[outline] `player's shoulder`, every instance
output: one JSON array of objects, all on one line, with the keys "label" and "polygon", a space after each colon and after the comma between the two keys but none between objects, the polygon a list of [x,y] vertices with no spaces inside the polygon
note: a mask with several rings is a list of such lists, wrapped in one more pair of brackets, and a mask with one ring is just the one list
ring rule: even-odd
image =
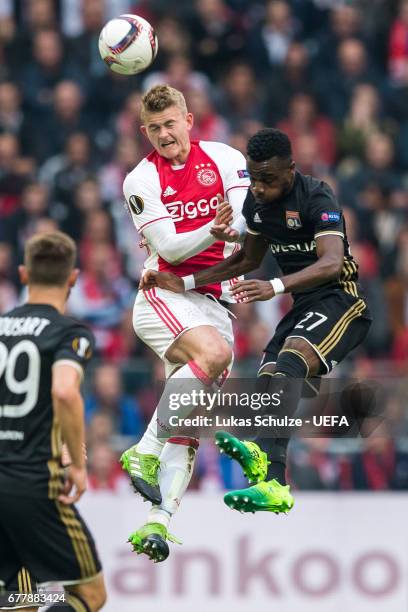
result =
[{"label": "player's shoulder", "polygon": [[337,208],[339,207],[336,196],[328,183],[318,178],[309,175],[305,175],[298,172],[297,175],[297,195],[302,209],[306,212],[312,213],[314,208],[318,208],[322,205],[326,206],[330,204],[333,207]]},{"label": "player's shoulder", "polygon": [[90,344],[94,344],[94,338],[92,333],[86,324],[60,312],[50,304],[35,304],[25,303],[0,316],[0,335],[9,336],[15,338],[32,338],[42,347],[47,350],[58,347],[68,337],[72,338],[79,337],[86,337]]},{"label": "player's shoulder", "polygon": [[234,157],[239,157],[245,159],[243,155],[239,150],[234,148],[227,144],[216,141],[206,141],[200,140],[197,145],[209,155],[213,154],[222,156],[226,158],[233,156]]},{"label": "player's shoulder", "polygon": [[228,185],[237,183],[238,186],[248,186],[248,174],[246,168],[246,161],[244,156],[241,152],[226,144],[213,141],[199,141],[198,146],[208,157],[214,161],[221,175]]},{"label": "player's shoulder", "polygon": [[58,322],[62,329],[66,331],[80,331],[88,335],[93,336],[93,334],[91,330],[86,323],[75,318],[69,315],[59,313]]},{"label": "player's shoulder", "polygon": [[313,176],[309,175],[305,175],[297,171],[297,175],[299,180],[299,188],[303,191],[305,195],[312,197],[323,195],[328,195],[332,197],[335,197],[332,189],[327,182]]},{"label": "player's shoulder", "polygon": [[123,183],[123,190],[126,197],[130,194],[137,193],[146,189],[151,189],[159,185],[159,177],[154,155],[150,153],[150,155],[142,159],[126,176]]}]

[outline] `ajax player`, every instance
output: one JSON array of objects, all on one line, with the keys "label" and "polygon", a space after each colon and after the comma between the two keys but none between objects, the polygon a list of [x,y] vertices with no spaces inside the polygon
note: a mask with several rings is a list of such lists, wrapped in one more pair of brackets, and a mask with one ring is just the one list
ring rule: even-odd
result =
[{"label": "ajax player", "polygon": [[[143,133],[155,149],[124,179],[124,193],[134,224],[146,242],[148,253],[145,268],[172,273],[184,278],[216,265],[240,249],[238,245],[218,240],[214,235],[239,217],[249,185],[244,155],[223,143],[190,141],[189,133],[193,125],[193,115],[188,112],[183,94],[169,85],[157,85],[143,96],[141,115]],[[170,554],[166,540],[172,539],[168,532],[170,517],[176,510],[191,478],[198,440],[172,435],[162,416],[168,409],[170,384],[186,391],[206,389],[214,383],[222,384],[231,367],[233,338],[231,322],[223,302],[234,301],[229,291],[234,280],[206,284],[195,290],[180,295],[156,287],[138,292],[134,308],[133,323],[137,335],[164,361],[168,382],[147,430],[139,442],[122,454],[121,461],[131,478],[134,488],[153,505],[146,523],[128,538],[137,553],[146,553],[153,561],[162,561]]]}]

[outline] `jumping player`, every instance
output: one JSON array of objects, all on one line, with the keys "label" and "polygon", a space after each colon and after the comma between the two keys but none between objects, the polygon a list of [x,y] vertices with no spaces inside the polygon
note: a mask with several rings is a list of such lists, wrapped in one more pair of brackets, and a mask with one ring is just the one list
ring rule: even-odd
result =
[{"label": "jumping player", "polygon": [[[140,162],[124,181],[124,192],[128,208],[136,227],[146,242],[148,254],[144,267],[184,276],[208,269],[238,250],[239,246],[215,239],[211,232],[238,218],[249,186],[244,156],[236,150],[222,143],[190,141],[189,133],[193,125],[193,115],[188,112],[183,94],[168,85],[157,85],[147,92],[142,101],[142,131],[154,148],[151,154]],[[134,488],[146,499],[154,503],[146,523],[129,537],[136,552],[146,554],[155,561],[163,561],[169,553],[167,542],[170,517],[176,510],[191,478],[198,441],[191,438],[173,436],[159,416],[168,409],[168,396],[171,385],[178,385],[182,388],[202,390],[226,377],[231,366],[233,337],[231,322],[223,302],[235,301],[229,292],[233,281],[204,284],[200,289],[181,295],[157,288],[139,291],[135,302],[133,321],[135,332],[165,363],[166,377],[172,379],[166,386],[149,426],[138,444],[123,453],[121,461],[131,478]]]},{"label": "jumping player", "polygon": [[[83,449],[85,424],[80,386],[85,368],[92,354],[94,339],[88,328],[64,314],[66,300],[79,272],[74,267],[76,256],[75,243],[61,231],[35,235],[26,243],[24,265],[19,268],[21,281],[28,286],[28,302],[0,317],[0,585],[10,591],[16,583],[29,585],[31,579],[37,583],[59,582],[65,584],[66,596],[64,609],[87,612],[101,610],[106,598],[104,581],[93,538],[74,505],[86,489],[86,467]],[[67,477],[64,484],[64,471],[61,464],[62,440],[66,443],[72,462],[67,469]]]},{"label": "jumping player", "polygon": [[[142,280],[145,291],[156,287],[180,292],[240,275],[258,268],[268,248],[272,251],[284,276],[269,281],[249,280],[237,282],[231,290],[232,295],[243,301],[268,300],[281,293],[291,293],[294,301],[292,308],[277,326],[275,334],[265,350],[258,374],[259,391],[271,393],[281,392],[281,404],[289,416],[293,416],[301,396],[303,379],[313,387],[312,378],[328,373],[365,339],[371,321],[367,306],[358,286],[358,267],[350,252],[342,211],[330,187],[324,182],[296,171],[289,138],[278,129],[262,129],[249,139],[247,149],[248,158],[247,167],[251,183],[242,211],[247,224],[247,232],[243,249],[211,268],[182,278],[164,272],[148,271]],[[240,462],[248,478],[259,483],[249,488],[228,493],[223,500],[231,507],[245,512],[263,510],[286,513],[293,505],[293,499],[285,479],[285,473],[288,438],[275,437],[268,440],[268,456],[253,442],[243,442],[221,431],[215,438],[219,447]],[[231,228],[221,235],[226,239],[236,239],[237,232]]]}]

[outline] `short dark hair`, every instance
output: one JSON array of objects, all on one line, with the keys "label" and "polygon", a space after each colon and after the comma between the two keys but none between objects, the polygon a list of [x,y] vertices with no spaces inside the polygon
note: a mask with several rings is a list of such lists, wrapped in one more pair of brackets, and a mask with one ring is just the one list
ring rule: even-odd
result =
[{"label": "short dark hair", "polygon": [[261,130],[260,130],[250,137],[247,144],[247,155],[251,160],[259,162],[268,160],[275,156],[283,159],[291,159],[292,153],[291,143],[287,135],[279,129],[271,128],[266,128]]},{"label": "short dark hair", "polygon": [[58,231],[37,234],[30,238],[25,245],[24,262],[27,269],[28,279],[28,283],[34,285],[55,286],[59,287],[64,285],[67,281],[70,274],[74,267],[76,258],[76,247],[74,241],[65,233]]}]

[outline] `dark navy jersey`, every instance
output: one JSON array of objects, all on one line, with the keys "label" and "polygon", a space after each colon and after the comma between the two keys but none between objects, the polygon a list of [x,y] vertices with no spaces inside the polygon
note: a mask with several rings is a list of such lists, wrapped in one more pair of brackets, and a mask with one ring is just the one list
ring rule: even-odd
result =
[{"label": "dark navy jersey", "polygon": [[8,491],[23,495],[58,497],[62,482],[61,453],[61,436],[59,426],[54,416],[51,393],[53,364],[66,363],[77,369],[82,374],[85,366],[91,357],[94,346],[94,337],[87,327],[70,317],[60,314],[53,306],[42,304],[25,304],[0,317],[0,492]]},{"label": "dark navy jersey", "polygon": [[[301,270],[317,261],[316,238],[325,235],[336,235],[342,237],[344,248],[344,262],[340,281],[331,281],[322,286],[326,288],[338,286],[357,298],[358,296],[356,281],[358,280],[358,267],[350,252],[343,215],[333,191],[326,183],[313,177],[296,172],[294,186],[287,195],[270,203],[258,204],[249,189],[242,210],[247,223],[249,233],[262,236],[268,243],[284,275],[288,275]],[[295,292],[303,294],[322,289],[320,287]]]}]

